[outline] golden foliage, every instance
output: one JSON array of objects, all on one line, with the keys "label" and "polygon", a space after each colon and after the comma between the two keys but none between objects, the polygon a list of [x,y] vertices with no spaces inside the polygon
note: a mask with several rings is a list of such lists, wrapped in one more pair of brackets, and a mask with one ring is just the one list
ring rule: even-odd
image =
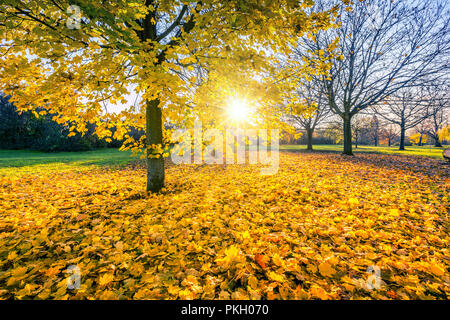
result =
[{"label": "golden foliage", "polygon": [[[356,299],[445,299],[449,297],[448,258],[448,169],[438,166],[436,160],[378,155],[359,155],[355,158],[330,155],[283,153],[281,157],[279,174],[272,176],[260,176],[258,166],[199,166],[193,165],[169,166],[167,188],[163,192],[146,197],[141,192],[145,180],[143,168],[135,167],[13,175],[0,173],[0,297],[24,299],[178,299]],[[66,288],[67,267],[76,264],[81,269],[81,287],[78,291]],[[381,288],[369,290],[366,283],[368,276],[367,267],[375,265],[381,269]]]},{"label": "golden foliage", "polygon": [[[163,122],[182,125],[197,117],[207,122],[209,114],[220,125],[224,120],[220,112],[231,96],[238,95],[263,105],[258,110],[259,117],[267,122],[278,122],[277,105],[285,99],[283,92],[298,85],[295,78],[326,71],[321,57],[281,70],[274,67],[280,63],[275,52],[287,55],[299,36],[331,27],[336,8],[323,12],[311,12],[312,1],[299,3],[291,0],[262,1],[258,0],[234,1],[210,0],[199,1],[155,1],[150,3],[140,0],[131,2],[105,1],[99,3],[92,1],[77,1],[84,19],[78,30],[72,30],[66,26],[67,13],[53,1],[45,0],[28,3],[17,0],[8,0],[0,3],[0,37],[1,41],[0,91],[11,96],[11,100],[20,111],[32,110],[52,114],[58,123],[75,124],[70,126],[71,136],[78,132],[87,132],[87,123],[96,123],[96,133],[100,138],[124,140],[124,148],[135,151],[147,149],[143,140],[136,141],[128,132],[130,127],[145,129],[147,103],[155,100],[162,111]],[[107,112],[116,108],[116,112]]]}]

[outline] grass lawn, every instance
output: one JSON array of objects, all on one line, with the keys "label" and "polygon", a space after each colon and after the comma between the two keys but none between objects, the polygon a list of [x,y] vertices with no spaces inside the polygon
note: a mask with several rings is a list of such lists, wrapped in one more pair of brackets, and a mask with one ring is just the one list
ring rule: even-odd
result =
[{"label": "grass lawn", "polygon": [[[377,153],[384,154],[407,155],[422,156],[429,157],[437,159],[443,159],[442,154],[444,148],[439,148],[432,146],[409,146],[405,147],[406,150],[402,151],[398,150],[398,146],[390,146],[392,147],[384,146],[359,146],[356,150],[353,146],[353,151],[355,154],[360,153]],[[327,152],[342,152],[344,146],[340,145],[313,145],[313,149],[316,151]],[[306,145],[281,145],[279,150],[294,151],[306,151]]]},{"label": "grass lawn", "polygon": [[0,150],[0,174],[5,173],[12,174],[31,173],[35,173],[42,170],[46,171],[83,170],[93,166],[114,166],[126,164],[138,158],[132,156],[131,152],[125,151],[120,151],[117,149],[99,149],[99,150],[80,152],[64,152],[46,153],[37,151],[19,150]]},{"label": "grass lawn", "polygon": [[[0,150],[0,174],[5,173],[12,174],[35,173],[41,170],[47,171],[52,170],[60,171],[67,170],[85,170],[91,166],[95,167],[125,165],[139,158],[132,156],[131,152],[114,149],[98,149],[100,150],[81,152],[64,152],[46,153],[37,151],[19,150]],[[424,156],[442,160],[442,150],[445,148],[438,148],[430,146],[424,146],[420,147],[416,146],[406,147],[406,151],[399,151],[397,147],[377,146],[360,146],[353,150],[355,154],[362,153],[372,153],[402,155]],[[334,152],[338,153],[342,152],[342,145],[313,145],[314,151],[325,152]],[[279,150],[306,152],[306,145],[281,145]]]}]

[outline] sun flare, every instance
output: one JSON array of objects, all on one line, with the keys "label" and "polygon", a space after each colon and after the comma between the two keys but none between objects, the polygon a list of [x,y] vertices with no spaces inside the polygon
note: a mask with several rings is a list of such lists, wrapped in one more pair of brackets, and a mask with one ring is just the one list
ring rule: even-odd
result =
[{"label": "sun flare", "polygon": [[235,121],[243,121],[248,120],[250,113],[250,109],[246,101],[239,99],[233,99],[230,103],[228,109],[228,114],[231,119]]}]

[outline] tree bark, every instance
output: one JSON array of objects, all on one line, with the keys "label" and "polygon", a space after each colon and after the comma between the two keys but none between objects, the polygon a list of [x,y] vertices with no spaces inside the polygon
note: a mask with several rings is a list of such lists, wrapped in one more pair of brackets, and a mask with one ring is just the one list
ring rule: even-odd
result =
[{"label": "tree bark", "polygon": [[164,186],[165,173],[164,170],[164,159],[162,155],[157,158],[150,157],[152,152],[151,145],[163,145],[162,122],[162,112],[159,106],[161,100],[155,99],[146,102],[146,132],[147,154],[147,192],[159,192]]},{"label": "tree bark", "polygon": [[378,120],[375,115],[375,126],[374,139],[374,143],[375,147],[377,147],[379,143],[379,125]]},{"label": "tree bark", "polygon": [[343,117],[344,141],[344,147],[343,154],[349,155],[353,155],[352,150],[352,141],[351,122],[351,117],[349,113],[345,113]]},{"label": "tree bark", "polygon": [[312,151],[313,149],[312,141],[313,133],[314,130],[312,129],[308,129],[306,130],[307,132],[307,150]]},{"label": "tree bark", "polygon": [[401,126],[400,141],[400,142],[399,150],[405,150],[405,134],[406,128],[405,130],[405,126],[402,122]]},{"label": "tree bark", "polygon": [[436,134],[434,137],[435,143],[435,147],[442,147],[442,145],[439,140],[439,136]]}]

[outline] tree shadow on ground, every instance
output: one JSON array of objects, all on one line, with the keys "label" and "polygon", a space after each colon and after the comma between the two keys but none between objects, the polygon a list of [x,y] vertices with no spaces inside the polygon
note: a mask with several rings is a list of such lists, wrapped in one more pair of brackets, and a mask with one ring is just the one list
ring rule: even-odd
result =
[{"label": "tree shadow on ground", "polygon": [[[450,177],[450,163],[444,159],[440,160],[422,156],[400,155],[393,155],[377,153],[356,153],[352,156],[344,155],[340,152],[336,151],[307,151],[301,150],[300,153],[307,154],[335,154],[340,157],[344,161],[349,161],[356,164],[373,166],[393,170],[408,172],[418,173],[429,176],[434,176],[439,175],[445,177]],[[285,152],[294,152],[290,150]]]}]

